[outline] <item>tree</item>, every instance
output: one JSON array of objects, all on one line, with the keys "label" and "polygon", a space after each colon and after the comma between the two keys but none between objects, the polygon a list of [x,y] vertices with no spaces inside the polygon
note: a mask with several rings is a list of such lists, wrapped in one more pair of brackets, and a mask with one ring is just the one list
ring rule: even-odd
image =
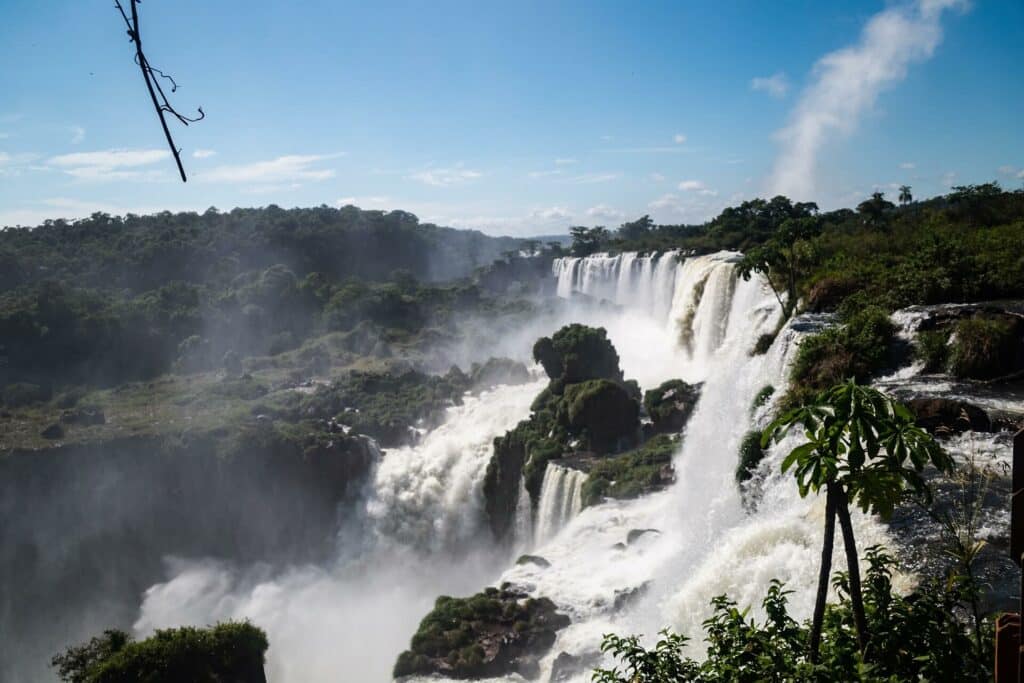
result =
[{"label": "tree", "polygon": [[907,185],[901,185],[899,188],[899,201],[901,205],[907,205],[913,201],[913,197],[911,191],[911,186]]},{"label": "tree", "polygon": [[809,640],[812,662],[817,660],[830,571],[836,519],[840,522],[848,566],[851,605],[861,653],[866,652],[868,637],[861,587],[858,557],[849,508],[852,502],[863,510],[888,518],[901,498],[909,491],[928,497],[927,487],[920,473],[928,463],[945,472],[952,471],[953,463],[929,434],[917,426],[910,410],[879,391],[851,380],[822,392],[810,403],[783,414],[766,428],[762,437],[762,447],[772,440],[780,441],[795,424],[803,425],[805,441],[790,452],[782,463],[783,473],[793,468],[801,496],[826,488],[825,530],[817,595]]},{"label": "tree", "polygon": [[618,237],[627,240],[633,240],[641,238],[648,234],[652,230],[654,223],[652,219],[647,214],[634,221],[623,223],[618,230]]},{"label": "tree", "polygon": [[895,205],[884,198],[884,193],[875,191],[870,198],[860,203],[857,207],[857,212],[864,216],[864,222],[870,226],[876,228],[883,226],[888,213],[895,209]]},{"label": "tree", "polygon": [[[783,311],[784,318],[790,318],[798,298],[797,287],[799,278],[810,258],[809,241],[820,233],[821,225],[816,213],[798,217],[786,218],[774,228],[769,238],[761,244],[748,249],[736,267],[739,274],[744,280],[749,280],[755,272],[764,275]],[[782,294],[784,290],[786,297],[784,301]]]},{"label": "tree", "polygon": [[608,230],[602,226],[597,226],[593,228],[587,228],[583,226],[575,226],[570,228],[570,234],[572,238],[572,243],[571,252],[573,256],[585,257],[600,250],[603,244],[607,242],[610,236]]}]

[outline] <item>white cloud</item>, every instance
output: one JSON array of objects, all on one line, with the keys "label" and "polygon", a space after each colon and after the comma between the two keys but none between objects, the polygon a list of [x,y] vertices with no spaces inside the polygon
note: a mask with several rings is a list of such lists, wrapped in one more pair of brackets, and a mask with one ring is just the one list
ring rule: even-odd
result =
[{"label": "white cloud", "polygon": [[666,180],[665,176],[660,173],[654,172],[649,175],[650,180],[654,182],[662,182]]},{"label": "white cloud", "polygon": [[70,142],[75,145],[79,144],[84,141],[86,133],[85,129],[82,126],[74,125],[69,128],[72,136]]},{"label": "white cloud", "polygon": [[687,136],[680,133],[678,133],[673,136],[673,141],[677,144],[683,144],[687,141]]},{"label": "white cloud", "polygon": [[574,158],[558,158],[553,162],[557,165],[569,165],[578,163],[578,160]]},{"label": "white cloud", "polygon": [[683,191],[688,192],[693,192],[705,196],[717,196],[717,191],[710,189],[702,181],[696,180],[685,180],[680,182],[678,188]]},{"label": "white cloud", "polygon": [[847,134],[855,129],[861,116],[873,106],[882,90],[904,79],[911,64],[924,61],[931,57],[942,38],[941,16],[946,9],[965,6],[964,0],[919,0],[908,6],[891,7],[872,16],[864,27],[858,43],[825,55],[815,65],[815,80],[803,93],[791,116],[790,124],[778,133],[782,146],[769,183],[771,194],[782,194],[801,199],[813,198],[818,157],[823,147],[834,134]]},{"label": "white cloud", "polygon": [[765,92],[775,98],[783,98],[786,94],[790,86],[788,79],[783,72],[779,72],[767,77],[756,77],[751,80],[750,85],[752,90]]},{"label": "white cloud", "polygon": [[374,196],[356,197],[352,197],[345,197],[336,201],[336,205],[340,207],[351,205],[363,208],[381,209],[394,204],[388,196]]},{"label": "white cloud", "polygon": [[90,201],[61,197],[55,197],[33,202],[26,208],[0,211],[0,227],[19,225],[28,226],[38,225],[49,219],[62,218],[66,220],[73,220],[87,217],[96,212],[122,216],[129,213],[140,215],[154,214],[163,211],[184,211],[197,210],[197,207],[163,205],[155,206],[128,206],[100,201]]},{"label": "white cloud", "polygon": [[216,155],[216,151],[209,149],[196,149],[192,155],[194,158],[201,159],[208,158],[212,157]]},{"label": "white cloud", "polygon": [[940,182],[943,186],[947,188],[951,188],[954,184],[957,178],[957,173],[953,171],[948,171],[942,175]]},{"label": "white cloud", "polygon": [[573,214],[567,207],[553,206],[554,207],[542,208],[533,210],[530,214],[530,218],[554,222],[562,222],[571,220]]},{"label": "white cloud", "polygon": [[1024,170],[1020,170],[1016,175],[1016,177],[1019,179],[1024,179]]},{"label": "white cloud", "polygon": [[447,187],[461,184],[481,178],[482,172],[464,168],[460,163],[453,168],[434,168],[410,174],[409,178],[436,187]]},{"label": "white cloud", "polygon": [[574,184],[593,184],[610,182],[620,177],[619,173],[586,173],[569,178],[567,182]]},{"label": "white cloud", "polygon": [[61,171],[78,179],[97,181],[131,179],[136,180],[157,179],[163,176],[163,171],[148,169],[140,171],[140,167],[148,166],[162,161],[170,157],[168,150],[154,149],[131,150],[127,149],[111,149],[99,151],[71,153],[50,158],[47,163],[51,167]]},{"label": "white cloud", "polygon": [[605,204],[599,204],[586,210],[586,215],[591,218],[600,221],[613,222],[622,220],[624,217],[624,213]]},{"label": "white cloud", "polygon": [[529,178],[539,178],[555,176],[563,174],[561,170],[555,169],[556,170],[535,171],[528,174]]},{"label": "white cloud", "polygon": [[913,170],[916,168],[916,164],[912,162],[904,162],[899,165],[899,167],[904,170]]},{"label": "white cloud", "polygon": [[334,170],[316,166],[322,162],[340,155],[286,155],[275,159],[244,164],[219,166],[197,175],[199,179],[209,182],[240,183],[256,183],[266,187],[309,181],[323,181],[336,175]]}]

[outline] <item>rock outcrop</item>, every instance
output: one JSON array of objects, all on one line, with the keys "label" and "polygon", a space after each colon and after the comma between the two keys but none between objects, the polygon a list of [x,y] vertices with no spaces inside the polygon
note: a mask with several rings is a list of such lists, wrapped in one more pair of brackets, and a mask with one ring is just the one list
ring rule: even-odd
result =
[{"label": "rock outcrop", "polygon": [[645,411],[652,423],[645,428],[645,437],[663,433],[679,433],[690,418],[700,396],[701,384],[688,384],[681,379],[667,381],[656,388],[647,391],[643,402]]},{"label": "rock outcrop", "polygon": [[437,674],[447,677],[461,679],[500,677],[516,674],[532,680],[539,676],[539,661],[553,646],[558,631],[570,623],[569,617],[558,612],[553,602],[547,598],[534,598],[507,585],[500,588],[488,588],[483,592],[468,598],[438,597],[434,608],[422,621],[412,640],[410,649],[400,654],[393,670],[394,677]]}]

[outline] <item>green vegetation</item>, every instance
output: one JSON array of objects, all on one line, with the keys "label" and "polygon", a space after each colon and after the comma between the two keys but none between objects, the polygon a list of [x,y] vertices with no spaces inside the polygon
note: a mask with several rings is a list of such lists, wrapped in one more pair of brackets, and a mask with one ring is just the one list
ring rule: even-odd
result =
[{"label": "green vegetation", "polygon": [[886,363],[889,345],[892,340],[895,330],[887,314],[879,307],[868,307],[851,314],[844,324],[807,337],[801,341],[792,369],[790,395],[783,403],[789,405],[817,391],[844,381],[851,377],[860,382],[866,381]]},{"label": "green vegetation", "polygon": [[636,449],[620,455],[596,461],[582,487],[582,498],[584,507],[599,503],[605,498],[629,499],[663,488],[672,481],[671,466],[673,456],[679,445],[678,438],[663,434],[654,437]]},{"label": "green vegetation", "polygon": [[801,496],[826,488],[825,530],[817,598],[810,636],[810,657],[813,662],[817,659],[830,571],[836,517],[840,522],[849,571],[849,590],[860,652],[865,652],[869,638],[863,604],[857,552],[849,510],[850,504],[856,504],[864,511],[888,518],[901,498],[910,490],[923,495],[928,491],[920,472],[929,464],[944,473],[953,470],[953,461],[924,430],[916,426],[914,416],[908,408],[874,389],[859,385],[853,379],[820,393],[810,404],[783,414],[767,427],[762,435],[761,446],[765,448],[772,439],[781,440],[795,424],[804,428],[805,442],[792,450],[782,462],[783,473],[793,468]]},{"label": "green vegetation", "polygon": [[739,450],[739,459],[735,473],[736,483],[741,484],[751,479],[755,470],[765,455],[764,448],[761,443],[762,433],[756,429],[746,433],[741,442]]},{"label": "green vegetation", "polygon": [[838,573],[833,581],[839,590],[839,603],[828,605],[823,616],[820,653],[816,662],[808,656],[809,623],[797,623],[788,613],[787,592],[778,581],[772,584],[762,604],[767,618],[762,624],[748,618],[748,611],[722,595],[713,599],[714,613],[704,624],[704,637],[707,642],[706,657],[698,663],[682,654],[688,638],[665,631],[653,650],[644,649],[636,637],[605,636],[601,649],[612,654],[622,667],[594,672],[595,683],[750,683],[772,681],[887,683],[912,680],[991,681],[993,656],[991,625],[981,645],[967,635],[956,614],[968,594],[962,581],[927,581],[905,597],[892,588],[893,559],[876,546],[868,549],[863,601],[868,629],[873,635],[864,654],[851,627],[855,620],[848,575]]},{"label": "green vegetation", "polygon": [[726,210],[704,225],[624,225],[618,230],[574,228],[573,252],[680,250],[707,253],[720,250],[741,250],[748,258],[742,270],[769,271],[769,280],[779,293],[792,289],[809,309],[819,311],[845,309],[850,313],[869,304],[890,311],[911,305],[1024,297],[1024,191],[1004,191],[995,183],[955,187],[950,194],[924,201],[905,201],[899,208],[877,193],[853,210],[846,209],[817,213],[815,205],[794,203],[785,197],[752,200]]},{"label": "green vegetation", "polygon": [[523,660],[533,658],[532,664],[553,645],[556,631],[569,624],[569,618],[556,612],[555,604],[546,598],[531,598],[506,586],[499,588],[489,587],[482,592],[467,598],[438,597],[433,610],[425,616],[412,639],[410,649],[399,654],[393,673],[395,677],[417,674],[441,673],[459,678],[503,675],[515,672],[526,673]]},{"label": "green vegetation", "polygon": [[69,648],[66,652],[53,658],[53,664],[61,680],[70,683],[179,683],[183,681],[198,683],[217,683],[223,681],[258,683],[266,680],[263,669],[264,654],[268,646],[267,638],[262,630],[248,623],[225,623],[204,629],[189,627],[156,631],[154,635],[142,641],[134,641],[123,631],[109,630],[85,644]]},{"label": "green vegetation", "polygon": [[1022,325],[1020,321],[1003,318],[988,318],[977,316],[963,319],[956,325],[952,343],[949,349],[948,368],[952,375],[959,377],[986,379],[1008,374],[1015,368],[1019,356],[1024,349],[1022,345]]},{"label": "green vegetation", "polygon": [[949,353],[949,332],[941,329],[921,331],[917,334],[915,341],[915,358],[924,364],[923,371],[928,372],[935,372],[945,370]]}]

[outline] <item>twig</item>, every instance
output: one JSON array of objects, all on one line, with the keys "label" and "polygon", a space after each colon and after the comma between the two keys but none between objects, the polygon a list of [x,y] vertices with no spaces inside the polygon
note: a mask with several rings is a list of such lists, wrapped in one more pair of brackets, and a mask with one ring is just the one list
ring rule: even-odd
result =
[{"label": "twig", "polygon": [[188,182],[180,155],[180,151],[175,144],[167,123],[165,114],[172,114],[183,126],[201,120],[206,116],[201,107],[198,107],[198,117],[187,117],[178,112],[170,103],[157,77],[163,78],[171,82],[171,93],[177,92],[177,84],[172,77],[151,66],[143,52],[137,7],[140,0],[130,0],[130,17],[119,0],[115,0],[115,5],[124,20],[130,40],[136,47],[135,63],[139,66],[168,144],[176,163],[182,182]]}]

